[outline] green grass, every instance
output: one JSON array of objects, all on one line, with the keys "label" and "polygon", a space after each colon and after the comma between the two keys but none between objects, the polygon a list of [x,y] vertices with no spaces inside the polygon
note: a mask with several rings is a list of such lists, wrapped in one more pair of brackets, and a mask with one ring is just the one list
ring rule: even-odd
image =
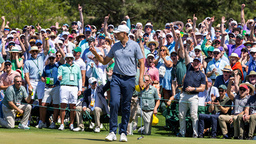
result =
[{"label": "green grass", "polygon": [[[104,139],[108,133],[108,131],[102,129],[101,133],[95,133],[91,130],[87,130],[83,132],[73,132],[67,129],[60,131],[56,129],[53,130],[49,129],[37,129],[33,127],[29,130],[23,130],[17,129],[17,125],[15,129],[8,129],[0,128],[0,144],[58,144],[79,144],[83,143],[90,144],[105,143]],[[228,140],[218,139],[211,139],[207,138],[203,139],[185,138],[178,138],[171,134],[162,127],[165,125],[165,119],[162,115],[158,115],[159,121],[159,125],[152,127],[152,135],[148,136],[144,136],[141,140],[136,140],[141,135],[135,130],[134,135],[128,136],[128,143],[145,144],[167,144],[171,143],[186,144],[192,144],[203,143],[216,144],[223,143],[221,144],[250,143],[255,143],[255,141]],[[140,118],[137,125],[140,126]],[[111,143],[121,143],[117,141]],[[119,135],[117,135],[117,139],[119,140]],[[121,118],[119,117],[119,123]]]}]

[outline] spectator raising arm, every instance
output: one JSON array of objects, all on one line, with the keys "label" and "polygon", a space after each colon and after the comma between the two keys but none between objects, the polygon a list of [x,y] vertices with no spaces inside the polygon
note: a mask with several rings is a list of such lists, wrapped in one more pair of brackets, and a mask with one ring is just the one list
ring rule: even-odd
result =
[{"label": "spectator raising arm", "polygon": [[174,41],[177,42],[178,39],[177,38],[174,27],[173,28],[173,23],[170,23],[170,27],[173,34]]},{"label": "spectator raising arm", "polygon": [[227,50],[227,46],[225,44],[225,37],[227,34],[224,30],[224,25],[226,21],[224,16],[222,16],[221,23],[221,28],[220,26],[222,38],[221,39],[221,45],[225,50],[226,52]]},{"label": "spectator raising arm", "polygon": [[39,35],[39,39],[42,41],[41,26],[40,26],[38,22],[38,25],[36,27],[38,31]]},{"label": "spectator raising arm", "polygon": [[43,48],[45,57],[48,53],[49,49],[49,40],[48,42],[49,39],[46,32],[45,34],[44,32],[44,45]]},{"label": "spectator raising arm", "polygon": [[245,23],[244,12],[245,4],[242,4],[241,7],[241,24],[243,27]]},{"label": "spectator raising arm", "polygon": [[0,33],[0,34],[1,39],[4,32],[5,22],[5,16],[2,16],[1,19],[2,19],[2,23]]},{"label": "spectator raising arm", "polygon": [[21,47],[22,51],[22,53],[25,53],[26,51],[26,49],[20,38],[20,33],[17,33],[17,37]]},{"label": "spectator raising arm", "polygon": [[80,25],[82,25],[79,31],[79,33],[83,33],[84,27],[84,21],[82,11],[82,6],[81,8],[80,4],[78,4],[78,8],[80,16],[80,21],[82,24]]},{"label": "spectator raising arm", "polygon": [[103,29],[105,36],[109,36],[111,35],[107,32],[108,28],[108,24],[107,23],[110,16],[110,14],[107,15],[109,16],[105,16],[104,21],[104,28]]}]

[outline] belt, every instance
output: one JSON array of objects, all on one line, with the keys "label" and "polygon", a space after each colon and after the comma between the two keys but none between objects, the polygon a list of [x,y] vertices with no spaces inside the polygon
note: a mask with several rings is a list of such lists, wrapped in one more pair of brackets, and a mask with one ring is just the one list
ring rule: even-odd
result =
[{"label": "belt", "polygon": [[53,88],[59,86],[57,85],[48,85],[50,86],[46,85],[47,88]]},{"label": "belt", "polygon": [[143,110],[141,111],[148,112],[152,112],[154,110]]},{"label": "belt", "polygon": [[33,81],[38,82],[42,79],[30,79],[30,81]]},{"label": "belt", "polygon": [[121,78],[131,78],[136,76],[131,76],[123,75],[115,73],[113,74]]},{"label": "belt", "polygon": [[78,86],[72,85],[67,85],[64,84],[60,86],[69,86],[76,87]]},{"label": "belt", "polygon": [[194,94],[198,94],[198,92],[184,92],[190,95]]}]

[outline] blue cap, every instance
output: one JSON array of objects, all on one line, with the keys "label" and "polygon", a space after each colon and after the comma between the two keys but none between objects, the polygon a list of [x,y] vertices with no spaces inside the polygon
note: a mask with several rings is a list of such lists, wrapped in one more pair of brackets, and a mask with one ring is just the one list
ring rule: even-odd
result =
[{"label": "blue cap", "polygon": [[42,42],[39,38],[38,41],[37,39],[35,44],[39,43],[42,44]]},{"label": "blue cap", "polygon": [[91,29],[88,27],[86,27],[85,29],[85,33],[86,31],[90,31],[91,33]]},{"label": "blue cap", "polygon": [[209,80],[207,81],[212,83],[212,80],[210,78],[206,79]]},{"label": "blue cap", "polygon": [[197,60],[201,62],[201,59],[199,57],[195,57],[193,61]]},{"label": "blue cap", "polygon": [[63,26],[69,27],[69,25],[67,24],[63,24]]},{"label": "blue cap", "polygon": [[11,65],[11,61],[10,60],[6,60],[5,63],[10,63]]}]

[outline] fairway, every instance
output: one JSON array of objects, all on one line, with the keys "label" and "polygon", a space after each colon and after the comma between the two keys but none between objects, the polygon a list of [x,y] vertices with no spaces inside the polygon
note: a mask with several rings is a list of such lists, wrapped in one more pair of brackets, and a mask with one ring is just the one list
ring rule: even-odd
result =
[{"label": "fairway", "polygon": [[[63,131],[46,129],[40,130],[33,128],[31,130],[27,131],[16,129],[10,130],[12,129],[2,129],[1,127],[0,132],[1,144],[83,144],[89,144],[106,143],[104,140],[105,136],[107,135],[107,131],[103,131],[102,133],[84,132],[74,132],[67,130]],[[162,136],[157,135],[153,136],[146,136],[142,139],[141,140],[137,140],[137,139],[140,135],[135,134],[137,135],[128,136],[128,143],[149,144],[169,144],[167,143],[190,144],[204,143],[213,144],[227,144],[250,143],[255,143],[255,141],[235,140],[212,139],[207,138],[203,139],[187,138],[180,138],[166,135]],[[121,143],[118,141],[115,142],[110,142],[113,143]],[[119,135],[117,135],[118,140],[119,140]]]}]

